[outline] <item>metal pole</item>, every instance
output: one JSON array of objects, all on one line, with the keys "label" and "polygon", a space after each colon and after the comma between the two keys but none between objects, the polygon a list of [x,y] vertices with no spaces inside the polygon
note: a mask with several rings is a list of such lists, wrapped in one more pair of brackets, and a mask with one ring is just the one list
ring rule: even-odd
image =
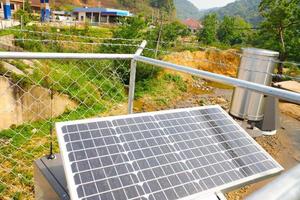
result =
[{"label": "metal pole", "polygon": [[281,199],[290,200],[299,200],[300,194],[300,165],[298,165],[284,174],[280,176],[269,184],[261,189],[255,192],[246,198],[246,200],[258,200],[262,199],[269,200],[283,200]]},{"label": "metal pole", "polygon": [[23,15],[21,15],[21,30],[23,30]]},{"label": "metal pole", "polygon": [[[134,99],[135,87],[136,71],[137,61],[134,59],[131,60],[130,77],[129,89],[128,100],[128,114],[132,114],[133,112],[133,105]],[[135,56],[140,56],[142,53],[147,44],[147,41],[144,40],[139,47],[135,54]]]},{"label": "metal pole", "polygon": [[300,104],[300,94],[298,93],[292,92],[263,85],[247,81],[221,75],[201,70],[194,69],[186,66],[183,66],[167,62],[141,56],[134,55],[134,60],[149,64],[182,72],[198,76],[202,78],[231,85],[251,90],[256,92],[261,93],[275,97],[284,100],[298,104]]},{"label": "metal pole", "polygon": [[161,37],[163,29],[163,14],[159,9],[160,18],[161,22],[160,20],[160,27],[157,41],[156,46],[155,54],[155,58],[157,58],[159,48],[160,44]]}]

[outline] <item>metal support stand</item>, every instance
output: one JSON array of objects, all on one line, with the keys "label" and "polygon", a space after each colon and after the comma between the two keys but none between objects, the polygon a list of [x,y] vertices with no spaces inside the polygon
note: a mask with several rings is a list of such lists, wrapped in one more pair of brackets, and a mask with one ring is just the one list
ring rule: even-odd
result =
[{"label": "metal support stand", "polygon": [[[128,103],[128,114],[132,114],[133,112],[133,106],[134,98],[135,88],[136,70],[137,61],[136,61],[134,57],[131,61],[130,78],[129,88]],[[144,40],[139,47],[135,54],[135,56],[140,56],[142,53],[144,49],[147,44],[147,41]]]},{"label": "metal support stand", "polygon": [[264,117],[262,121],[258,126],[259,129],[262,130],[264,135],[274,135],[276,132],[280,127],[280,114],[278,105],[279,103],[279,99],[271,96],[267,96],[266,98],[266,102],[264,110]]}]

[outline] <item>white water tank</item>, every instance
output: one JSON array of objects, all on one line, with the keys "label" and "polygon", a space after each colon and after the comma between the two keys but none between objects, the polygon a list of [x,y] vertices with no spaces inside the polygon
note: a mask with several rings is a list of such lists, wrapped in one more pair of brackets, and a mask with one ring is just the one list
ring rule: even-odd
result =
[{"label": "white water tank", "polygon": [[[255,83],[266,85],[271,85],[272,79],[272,74],[274,70],[276,62],[274,62],[278,57],[280,53],[272,51],[262,49],[252,48],[244,48],[238,74],[238,79],[244,80]],[[237,87],[233,94],[230,111],[230,114],[235,117],[251,121],[262,121],[264,114],[264,109],[265,99],[264,94],[259,93]]]}]

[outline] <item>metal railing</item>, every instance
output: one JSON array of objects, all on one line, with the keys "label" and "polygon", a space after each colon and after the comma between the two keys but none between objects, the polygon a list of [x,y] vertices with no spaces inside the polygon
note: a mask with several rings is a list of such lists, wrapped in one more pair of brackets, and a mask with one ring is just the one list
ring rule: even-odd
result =
[{"label": "metal railing", "polygon": [[[41,53],[19,52],[0,52],[0,59],[5,66],[1,66],[0,89],[0,115],[1,122],[6,121],[9,125],[0,127],[0,195],[8,199],[18,195],[24,195],[24,198],[33,198],[32,173],[32,161],[44,155],[49,153],[49,140],[52,140],[52,126],[55,121],[70,120],[107,115],[133,113],[136,77],[136,70],[141,62],[153,66],[173,70],[209,80],[244,88],[292,102],[300,104],[300,94],[257,84],[209,72],[146,57],[141,55],[147,43],[143,41],[135,54],[100,54],[78,53]],[[129,80],[129,91],[125,91],[126,86],[125,79]],[[59,149],[54,142],[54,151]],[[10,68],[13,64],[18,68]],[[26,70],[26,74],[21,73]]]},{"label": "metal railing", "polygon": [[300,94],[298,93],[287,91],[284,90],[258,84],[234,78],[205,71],[192,68],[185,66],[178,65],[154,59],[141,56],[135,55],[133,59],[138,61],[156,66],[164,68],[171,69],[177,71],[182,72],[200,77],[206,79],[213,81],[231,85],[237,87],[239,87],[268,95],[279,98],[280,99],[285,100],[298,104],[300,104]]},{"label": "metal railing", "polygon": [[298,200],[300,195],[300,165],[297,165],[297,166],[280,176],[273,181],[271,183],[255,192],[246,198],[246,200],[257,200],[261,199],[278,200],[284,199],[289,200]]}]

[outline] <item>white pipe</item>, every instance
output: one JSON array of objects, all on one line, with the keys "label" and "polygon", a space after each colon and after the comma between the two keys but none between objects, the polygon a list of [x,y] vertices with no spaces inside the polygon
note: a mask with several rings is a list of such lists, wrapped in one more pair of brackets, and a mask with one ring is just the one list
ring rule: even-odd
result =
[{"label": "white pipe", "polygon": [[299,200],[300,198],[300,165],[298,165],[298,166],[292,169],[280,176],[269,184],[251,195],[246,198],[246,200],[295,200]]},{"label": "white pipe", "polygon": [[[133,113],[134,99],[135,90],[136,74],[136,68],[137,64],[136,60],[132,59],[131,61],[130,78],[129,88],[128,101],[128,114],[132,114]],[[135,56],[137,56],[141,55],[143,51],[147,44],[147,42],[145,39],[141,44],[139,48],[137,50],[135,54]]]},{"label": "white pipe", "polygon": [[185,66],[174,64],[167,62],[141,56],[134,56],[134,59],[141,62],[149,64],[182,72],[198,76],[209,80],[218,82],[235,86],[235,87],[239,87],[251,90],[257,92],[272,96],[298,104],[300,104],[300,94],[298,93],[283,90],[259,84],[230,77],[209,72],[192,68]]}]

